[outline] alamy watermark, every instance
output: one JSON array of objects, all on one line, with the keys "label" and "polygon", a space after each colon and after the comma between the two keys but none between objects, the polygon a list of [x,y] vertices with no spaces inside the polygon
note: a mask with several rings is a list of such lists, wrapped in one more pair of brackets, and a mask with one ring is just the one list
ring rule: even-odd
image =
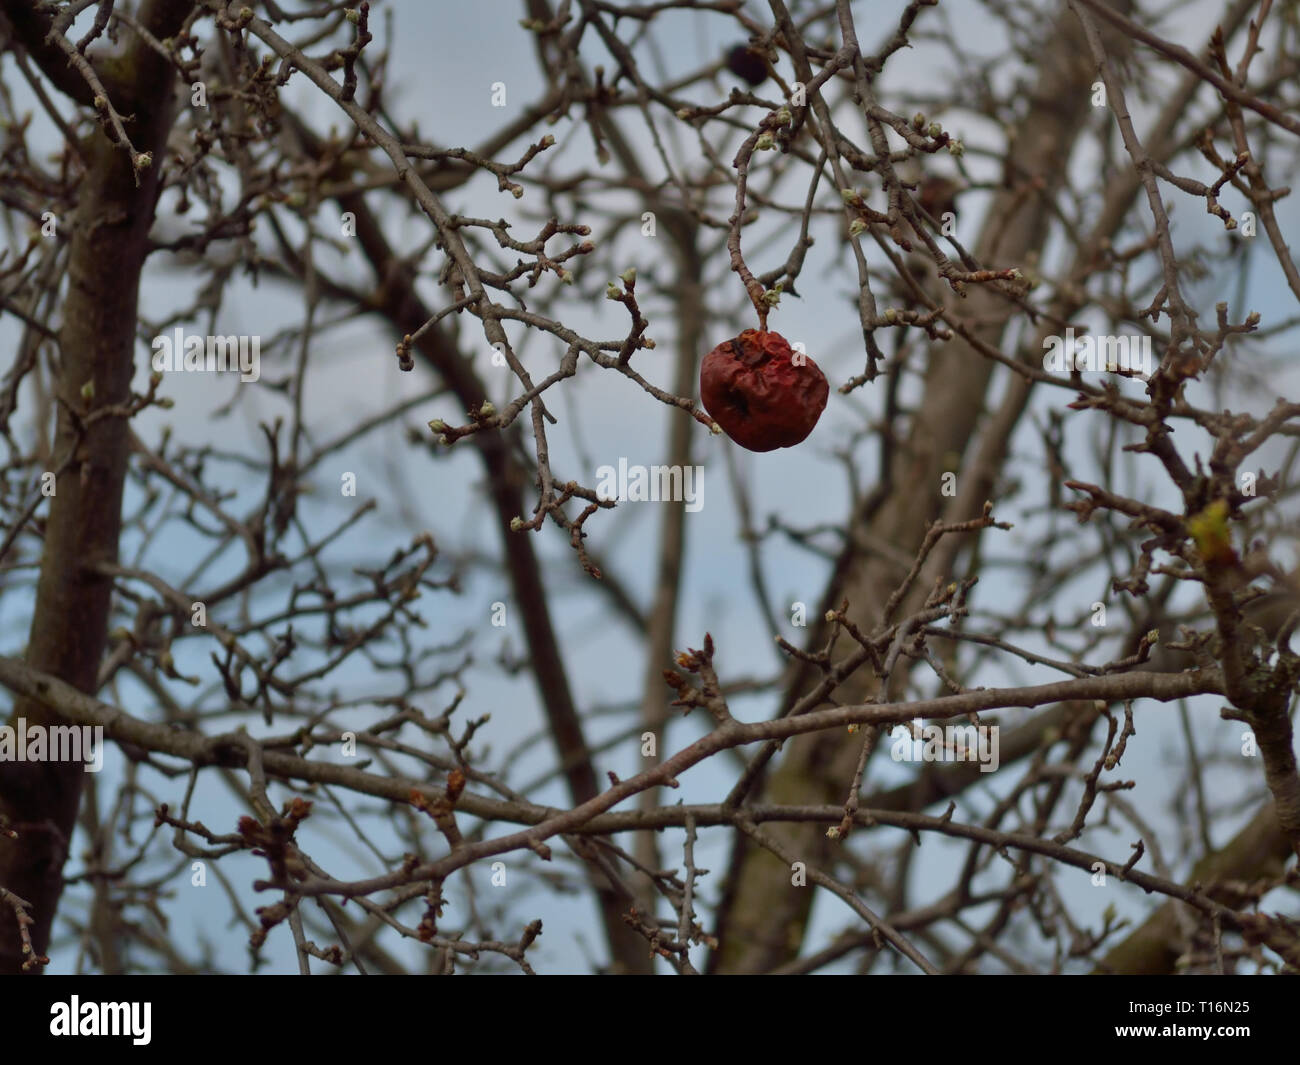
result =
[{"label": "alamy watermark", "polygon": [[921,725],[914,723],[895,725],[892,735],[891,758],[895,761],[951,762],[960,761],[977,761],[981,772],[995,772],[1000,764],[999,725],[942,725],[935,724]]},{"label": "alamy watermark", "polygon": [[1081,372],[1123,372],[1147,379],[1154,371],[1150,335],[1096,335],[1085,333],[1076,337],[1073,327],[1067,327],[1064,337],[1053,334],[1044,338],[1043,369],[1050,372],[1077,370]]},{"label": "alamy watermark", "polygon": [[63,725],[45,726],[28,724],[26,718],[18,717],[16,726],[0,726],[0,762],[84,762],[84,772],[97,773],[104,767],[103,726]]},{"label": "alamy watermark", "polygon": [[598,482],[595,490],[598,499],[624,502],[683,502],[687,512],[697,512],[703,507],[703,466],[629,465],[625,457],[620,457],[617,469],[609,465],[601,465],[596,472]]},{"label": "alamy watermark", "polygon": [[239,371],[242,381],[249,382],[258,380],[260,376],[260,336],[216,336],[186,335],[181,327],[175,327],[173,335],[161,334],[155,337],[151,344],[154,353],[151,360],[153,370],[159,372],[181,371],[192,372],[224,372]]},{"label": "alamy watermark", "polygon": [[130,1036],[134,1045],[148,1045],[151,1041],[151,1002],[82,1002],[78,995],[72,995],[69,1001],[56,1001],[50,1006],[51,1019],[49,1028],[51,1036]]}]

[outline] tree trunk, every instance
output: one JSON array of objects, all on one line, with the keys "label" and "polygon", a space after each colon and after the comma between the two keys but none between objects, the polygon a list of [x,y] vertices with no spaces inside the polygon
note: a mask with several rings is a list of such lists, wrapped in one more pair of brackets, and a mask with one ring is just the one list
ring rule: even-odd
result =
[{"label": "tree trunk", "polygon": [[[130,152],[98,130],[81,143],[87,166],[76,216],[67,224],[71,245],[59,345],[58,412],[53,454],[57,465],[71,453],[71,462],[57,479],[47,521],[41,571],[26,658],[28,664],[93,694],[106,639],[113,581],[92,571],[93,564],[116,561],[128,450],[128,419],[112,413],[85,425],[88,414],[128,402],[134,365],[139,284],[157,197],[162,156],[174,112],[171,67],[149,48],[132,46],[114,68],[120,77],[110,94],[137,151],[153,153],[152,165],[136,173]],[[40,955],[47,950],[81,795],[83,763],[0,762],[0,818],[7,819],[18,838],[0,837],[0,884],[30,905],[32,949]],[[26,960],[16,920],[0,920],[0,973],[20,973]],[[189,5],[163,1],[142,12],[142,23],[160,39],[175,31]],[[62,718],[34,699],[17,698],[10,723],[25,719],[29,727],[63,725]],[[16,27],[25,23],[39,36],[44,22],[12,3],[6,9]],[[32,53],[41,59],[40,40],[32,40]]]}]

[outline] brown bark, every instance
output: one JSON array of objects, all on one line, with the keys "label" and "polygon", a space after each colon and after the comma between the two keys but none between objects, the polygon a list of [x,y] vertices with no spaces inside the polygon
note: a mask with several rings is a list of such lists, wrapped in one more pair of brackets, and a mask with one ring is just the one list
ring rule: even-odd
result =
[{"label": "brown bark", "polygon": [[[577,806],[598,794],[600,787],[551,616],[540,565],[530,536],[510,531],[510,520],[525,513],[524,491],[530,476],[511,453],[509,437],[500,433],[483,433],[472,438],[484,464],[498,526],[502,531],[506,568],[523,623],[532,671],[572,802]],[[359,244],[381,281],[379,310],[399,334],[415,334],[433,314],[418,295],[409,272],[391,269],[398,259],[362,195],[352,194],[338,198],[341,209],[355,214]],[[644,941],[622,919],[632,902],[600,873],[593,873],[603,932],[610,950],[612,971],[619,974],[648,973],[651,967]],[[447,384],[466,410],[476,410],[489,398],[480,379],[443,329],[436,327],[423,332],[414,349]],[[296,135],[310,145],[316,143],[311,131],[290,114]]]},{"label": "brown bark", "polygon": [[[1064,8],[1051,36],[1044,44],[1031,107],[1008,148],[1009,182],[992,204],[974,254],[983,267],[1000,268],[1021,265],[1030,251],[1040,249],[1046,236],[1052,194],[1065,178],[1062,165],[1089,112],[1088,88],[1095,77],[1077,20]],[[994,365],[968,343],[956,339],[931,349],[923,403],[890,472],[893,486],[933,486],[931,490],[894,490],[869,520],[873,537],[896,546],[907,555],[918,548],[930,523],[941,516],[944,501],[937,488],[954,455],[970,457]],[[814,892],[790,886],[790,872],[770,854],[738,838],[717,931],[721,943],[711,967],[723,972],[768,972],[798,953]],[[766,784],[765,801],[794,804],[842,802],[853,775],[860,745],[839,732],[796,738]],[[893,562],[880,557],[854,561],[833,583],[826,606],[848,597],[852,614],[865,628],[872,628],[899,575]],[[834,861],[834,844],[816,826],[790,825],[771,828],[783,847],[817,869]],[[985,323],[978,337],[996,347],[1014,307],[983,288],[962,303],[962,316]],[[812,672],[801,669],[787,696],[787,706],[811,687]],[[823,646],[823,634],[812,638],[809,646]],[[929,589],[920,585],[916,594],[923,597]]]},{"label": "brown bark", "polygon": [[[1240,906],[1244,900],[1229,881],[1240,881],[1243,877],[1262,878],[1278,877],[1282,872],[1291,847],[1272,806],[1265,806],[1228,845],[1202,859],[1187,879],[1188,884],[1201,884],[1212,899],[1233,906]],[[1098,974],[1148,975],[1175,973],[1178,959],[1184,951],[1184,937],[1179,925],[1179,909],[1186,904],[1172,900],[1163,904],[1145,921],[1108,952],[1094,971]]]},{"label": "brown bark", "polygon": [[[132,117],[126,130],[138,152],[153,152],[153,165],[136,174],[129,151],[114,144],[99,130],[81,145],[88,167],[75,217],[67,224],[71,239],[66,297],[60,334],[59,407],[53,452],[57,464],[71,451],[73,460],[57,480],[46,527],[43,557],[26,658],[29,665],[93,693],[105,645],[113,582],[92,572],[93,564],[116,560],[128,449],[128,419],[109,414],[78,430],[86,414],[128,400],[133,369],[139,283],[158,191],[162,155],[173,114],[171,69],[157,54],[142,46],[131,46],[113,68],[117,77],[104,83],[119,113]],[[0,763],[0,815],[9,820],[17,839],[0,837],[0,884],[30,904],[32,949],[44,954],[63,884],[62,876],[80,800],[84,769],[80,763]],[[6,3],[6,12],[14,26],[30,33],[36,58],[53,65],[52,81],[66,81],[66,56],[50,55],[41,40],[47,22],[26,4]],[[142,23],[158,37],[169,36],[191,5],[159,0],[142,11]],[[0,923],[0,973],[22,972],[24,956],[16,922],[8,914]],[[49,727],[63,721],[35,699],[15,699],[11,720]],[[93,384],[93,397],[83,398],[86,383]]]}]

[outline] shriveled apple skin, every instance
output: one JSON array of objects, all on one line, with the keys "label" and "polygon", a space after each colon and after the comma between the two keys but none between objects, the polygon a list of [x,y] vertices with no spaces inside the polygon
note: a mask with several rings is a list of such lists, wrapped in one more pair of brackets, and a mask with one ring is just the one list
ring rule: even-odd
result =
[{"label": "shriveled apple skin", "polygon": [[812,359],[801,355],[801,364],[795,365],[795,355],[786,339],[776,332],[749,329],[715,347],[702,361],[700,380],[701,399],[707,412],[736,443],[750,451],[765,452],[799,444],[811,433],[828,401],[829,389],[826,377]]}]

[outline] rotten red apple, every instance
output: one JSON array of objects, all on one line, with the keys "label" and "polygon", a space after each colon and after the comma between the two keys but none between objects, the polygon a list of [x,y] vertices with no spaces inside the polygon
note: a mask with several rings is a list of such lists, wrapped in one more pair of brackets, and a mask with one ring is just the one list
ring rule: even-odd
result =
[{"label": "rotten red apple", "polygon": [[753,86],[761,84],[768,76],[767,64],[761,52],[747,44],[738,44],[729,50],[726,60],[726,66],[733,73]]},{"label": "rotten red apple", "polygon": [[715,347],[703,360],[700,377],[701,398],[706,411],[737,444],[751,451],[765,452],[798,444],[811,433],[827,403],[829,392],[828,380],[811,358],[793,352],[787,340],[777,332],[749,329]]}]

